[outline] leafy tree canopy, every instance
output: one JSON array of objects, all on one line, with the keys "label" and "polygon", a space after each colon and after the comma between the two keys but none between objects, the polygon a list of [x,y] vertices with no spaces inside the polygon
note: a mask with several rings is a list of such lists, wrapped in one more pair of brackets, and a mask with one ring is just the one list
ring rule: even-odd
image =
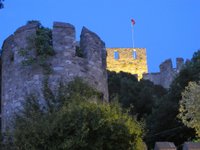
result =
[{"label": "leafy tree canopy", "polygon": [[158,102],[157,102],[165,93],[166,95],[166,91],[163,87],[156,85],[155,85],[151,82],[147,80],[142,80],[138,82],[138,81],[135,76],[127,73],[122,72],[118,73],[112,72],[108,72],[108,81],[109,93],[111,101],[116,97],[118,97],[119,101],[122,105],[123,107],[127,108],[131,107],[131,112],[133,115],[137,115],[139,119],[143,118],[151,114],[153,107],[157,107],[156,106]]},{"label": "leafy tree canopy", "polygon": [[200,83],[193,82],[189,82],[189,85],[187,86],[182,94],[182,100],[180,101],[180,105],[179,112],[180,112],[178,117],[180,118],[185,125],[191,128],[194,128],[199,139],[200,137],[200,102]]},{"label": "leafy tree canopy", "polygon": [[162,140],[173,141],[177,145],[181,144],[189,139],[191,139],[195,137],[195,133],[193,129],[189,128],[182,123],[177,117],[177,116],[179,112],[179,103],[182,98],[181,93],[183,92],[190,81],[196,81],[196,82],[200,81],[200,50],[198,50],[198,51],[194,53],[193,57],[190,62],[186,62],[185,66],[176,77],[172,83],[170,88],[168,92],[160,101],[157,108],[153,110],[153,112],[150,118],[149,119],[148,127],[150,131],[148,140],[150,140],[153,144],[155,141]]},{"label": "leafy tree canopy", "polygon": [[42,108],[40,102],[35,95],[29,95],[23,106],[25,108],[16,117],[15,121],[14,138],[14,146],[20,150],[66,150],[64,149],[76,150],[80,149],[87,150],[103,149],[112,150],[127,150],[131,149],[138,150],[144,149],[144,145],[142,139],[143,130],[140,124],[121,109],[118,104],[113,104],[103,103],[99,97],[99,93],[94,90],[79,79],[65,85],[60,84],[57,94],[52,94],[56,92],[51,91],[47,83],[44,84],[44,94],[46,105]]}]

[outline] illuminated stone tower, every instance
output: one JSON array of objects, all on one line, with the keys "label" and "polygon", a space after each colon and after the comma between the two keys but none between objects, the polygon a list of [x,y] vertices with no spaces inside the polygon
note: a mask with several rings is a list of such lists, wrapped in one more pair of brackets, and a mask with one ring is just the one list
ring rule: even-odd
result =
[{"label": "illuminated stone tower", "polygon": [[107,48],[107,70],[112,71],[119,72],[121,71],[137,75],[139,80],[142,78],[143,74],[144,73],[148,73],[147,61],[146,50],[145,48]]}]

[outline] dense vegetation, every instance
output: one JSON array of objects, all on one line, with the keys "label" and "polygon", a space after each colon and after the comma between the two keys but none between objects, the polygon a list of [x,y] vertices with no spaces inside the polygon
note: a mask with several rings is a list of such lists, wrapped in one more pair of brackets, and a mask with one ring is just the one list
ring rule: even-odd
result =
[{"label": "dense vegetation", "polygon": [[109,90],[110,100],[112,101],[116,99],[117,98],[124,108],[130,108],[132,114],[137,116],[138,119],[144,119],[152,113],[154,107],[156,107],[159,101],[164,94],[166,94],[166,90],[162,87],[158,85],[155,85],[151,82],[147,80],[142,80],[138,82],[138,81],[135,76],[132,75],[127,73],[122,72],[118,73],[112,72],[108,72],[108,80]]},{"label": "dense vegetation", "polygon": [[37,99],[37,96],[32,94],[27,97],[26,101],[23,105],[23,109],[18,114],[15,119],[15,125],[13,139],[14,140],[13,145],[16,149],[23,150],[61,150],[68,149],[73,150],[82,149],[93,150],[97,149],[116,150],[127,150],[131,149],[138,150],[144,149],[144,145],[142,141],[143,130],[140,124],[134,119],[124,112],[118,104],[114,104],[102,103],[100,98],[101,94],[100,94],[81,81],[80,79],[77,79],[67,85],[60,84],[56,93],[51,91],[47,83],[45,83],[43,91],[45,99],[44,106],[41,108],[41,100]]},{"label": "dense vegetation", "polygon": [[168,92],[162,99],[158,106],[153,113],[149,120],[151,134],[149,135],[156,135],[150,138],[152,143],[153,142],[159,140],[165,140],[172,141],[176,143],[176,145],[181,145],[184,141],[191,140],[195,138],[195,134],[194,130],[185,126],[182,122],[182,121],[177,118],[177,116],[179,112],[179,103],[182,98],[181,92],[182,93],[183,92],[190,81],[196,81],[196,82],[200,80],[200,51],[196,51],[198,52],[195,52],[191,61],[191,62],[187,63],[185,67],[182,70],[177,76],[173,82]]},{"label": "dense vegetation", "polygon": [[181,146],[185,141],[192,140],[196,138],[194,128],[189,128],[195,126],[185,126],[182,122],[178,117],[180,104],[178,103],[181,101],[182,97],[181,93],[184,92],[185,88],[191,80],[197,82],[200,80],[200,50],[194,53],[192,60],[185,65],[185,66],[176,77],[168,91],[167,91],[161,87],[152,84],[151,82],[142,80],[139,83],[134,76],[122,72],[118,74],[114,73],[113,72],[109,73],[109,92],[111,100],[117,97],[119,101],[123,107],[131,109],[131,114],[136,115],[146,123],[146,133],[145,140],[148,146],[153,147],[156,141],[170,141],[175,142],[176,145]]}]

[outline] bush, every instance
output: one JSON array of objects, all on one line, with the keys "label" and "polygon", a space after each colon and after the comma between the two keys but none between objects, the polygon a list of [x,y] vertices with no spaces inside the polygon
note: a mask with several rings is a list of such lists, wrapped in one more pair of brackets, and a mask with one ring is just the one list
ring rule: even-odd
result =
[{"label": "bush", "polygon": [[[72,150],[83,149],[91,150],[96,149],[116,150],[118,149],[123,150],[134,149],[139,150],[144,149],[144,145],[142,141],[142,135],[143,131],[140,124],[135,119],[131,118],[128,114],[123,112],[119,105],[100,102],[99,95],[98,93],[80,80],[76,80],[67,86],[61,85],[56,96],[46,87],[49,85],[45,85],[46,97],[49,101],[45,107],[41,107],[39,101],[36,96],[30,95],[27,99],[22,112],[16,116],[14,134],[14,144],[16,149],[23,150],[64,150],[68,149]],[[51,109],[47,108],[51,106]]]},{"label": "bush", "polygon": [[185,125],[191,128],[194,128],[196,132],[197,136],[197,138],[200,138],[200,105],[199,107],[200,99],[200,83],[193,82],[189,82],[189,84],[185,89],[183,93],[182,91],[182,100],[180,101],[179,114],[178,116],[182,121]]}]

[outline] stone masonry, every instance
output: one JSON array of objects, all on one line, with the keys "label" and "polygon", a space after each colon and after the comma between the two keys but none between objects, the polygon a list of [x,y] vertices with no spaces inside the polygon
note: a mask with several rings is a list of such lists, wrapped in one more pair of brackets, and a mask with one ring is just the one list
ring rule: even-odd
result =
[{"label": "stone masonry", "polygon": [[173,144],[175,143],[169,142],[156,142],[155,145],[154,150],[177,150],[175,145]]},{"label": "stone masonry", "polygon": [[[134,75],[138,76],[138,79],[141,79],[144,73],[148,73],[147,62],[146,53],[146,49],[144,48],[107,48],[107,70],[111,71],[120,72],[120,71],[130,73]],[[116,57],[118,58],[115,58]]]},{"label": "stone masonry", "polygon": [[176,61],[176,68],[173,68],[172,61],[171,59],[168,59],[163,62],[159,67],[160,68],[160,72],[154,73],[148,73],[143,75],[143,79],[149,80],[153,82],[154,84],[163,86],[165,88],[169,88],[172,82],[175,77],[180,71],[184,64],[184,59],[182,58],[177,58]]},{"label": "stone masonry", "polygon": [[[84,79],[84,80],[98,91],[102,93],[105,101],[108,101],[108,88],[107,83],[106,60],[106,51],[104,42],[94,33],[83,27],[80,40],[80,49],[83,51],[84,55],[83,57],[76,56],[76,48],[75,29],[73,25],[66,23],[54,22],[52,33],[53,47],[56,55],[48,57],[48,63],[51,67],[53,71],[49,76],[48,82],[51,88],[57,87],[56,86],[59,81],[68,82],[72,80],[76,77],[80,77]],[[41,92],[42,90],[42,83],[45,77],[43,73],[42,69],[38,64],[34,64],[29,66],[23,66],[22,62],[25,58],[20,55],[19,52],[22,49],[29,49],[29,53],[34,57],[36,57],[36,51],[34,47],[30,47],[29,43],[28,38],[36,36],[36,31],[38,27],[38,23],[30,23],[17,29],[15,33],[7,38],[4,42],[3,46],[1,59],[2,61],[2,72],[1,77],[2,81],[1,86],[2,127],[3,131],[8,127],[10,127],[10,125],[13,115],[21,105],[26,95],[33,92],[37,92],[39,97],[42,99],[43,97]]]}]

